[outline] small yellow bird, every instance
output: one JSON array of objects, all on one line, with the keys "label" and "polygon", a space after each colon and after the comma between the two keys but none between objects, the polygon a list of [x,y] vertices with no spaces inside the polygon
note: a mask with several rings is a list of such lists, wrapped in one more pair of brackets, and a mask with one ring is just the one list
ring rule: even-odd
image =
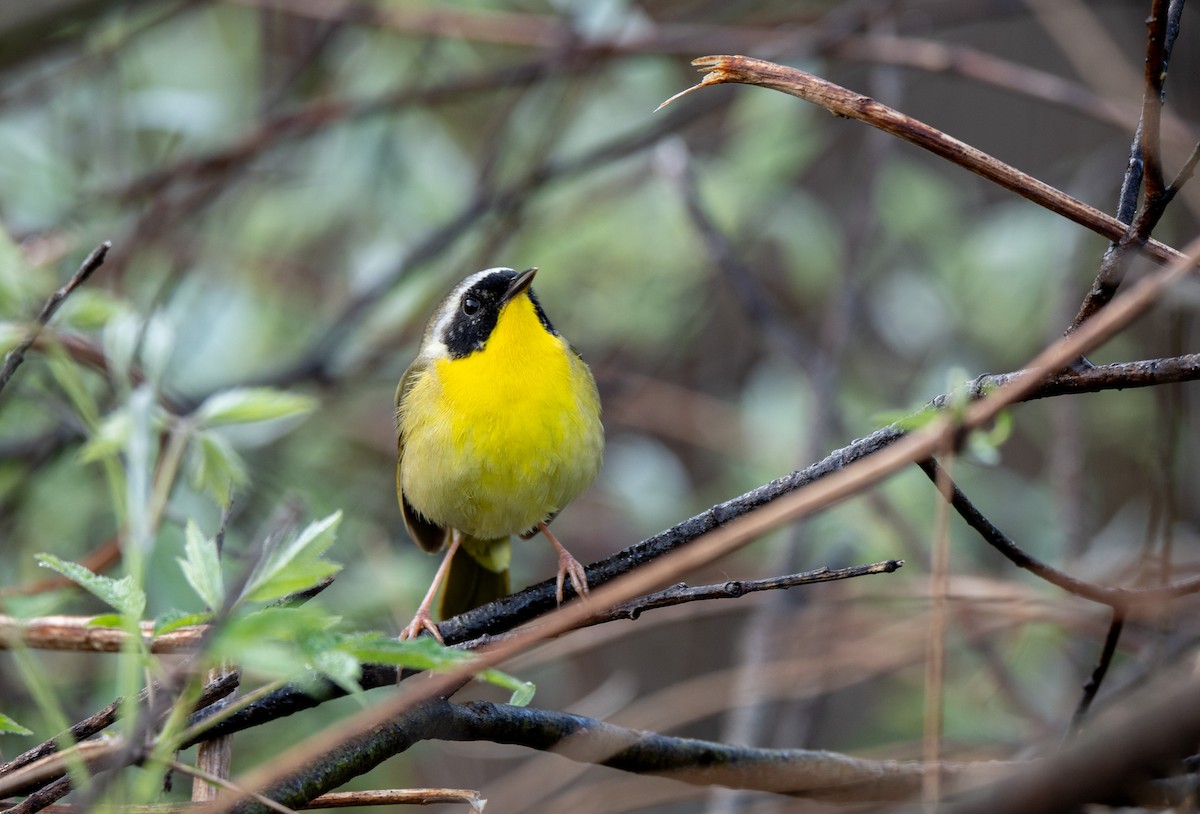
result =
[{"label": "small yellow bird", "polygon": [[439,616],[447,618],[507,594],[512,533],[526,539],[541,531],[558,551],[557,599],[562,603],[564,581],[568,576],[579,595],[588,593],[584,567],[553,537],[546,524],[594,481],[600,466],[604,442],[597,389],[589,368],[550,322],[531,289],[536,267],[520,273],[508,268],[492,268],[468,276],[444,299],[429,321],[417,356],[402,378],[396,390],[396,422],[398,437],[397,494],[407,531],[419,547],[431,553],[450,546],[427,593],[401,638],[414,638],[424,629],[441,638],[429,612],[441,581],[445,581]]}]

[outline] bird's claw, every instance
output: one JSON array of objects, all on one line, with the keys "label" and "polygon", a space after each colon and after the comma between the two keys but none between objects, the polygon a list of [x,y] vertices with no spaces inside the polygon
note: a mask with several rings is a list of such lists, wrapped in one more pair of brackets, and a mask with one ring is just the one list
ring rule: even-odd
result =
[{"label": "bird's claw", "polygon": [[428,631],[439,643],[444,644],[444,640],[436,624],[433,620],[428,610],[420,607],[409,624],[401,632],[398,637],[401,641],[414,640],[424,631]]},{"label": "bird's claw", "polygon": [[586,597],[590,593],[585,569],[577,559],[564,549],[560,549],[558,571],[556,581],[556,598],[559,605],[563,605],[565,580],[568,576],[575,591],[580,597]]}]

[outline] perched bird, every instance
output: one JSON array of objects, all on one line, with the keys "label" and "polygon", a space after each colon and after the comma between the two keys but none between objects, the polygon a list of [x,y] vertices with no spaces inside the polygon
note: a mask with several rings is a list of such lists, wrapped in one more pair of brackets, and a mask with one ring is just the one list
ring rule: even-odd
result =
[{"label": "perched bird", "polygon": [[597,389],[589,368],[549,321],[531,287],[537,268],[518,273],[510,268],[492,268],[468,276],[443,300],[428,322],[418,355],[401,379],[396,392],[396,421],[398,437],[397,494],[408,534],[427,553],[449,548],[421,605],[400,638],[414,638],[424,629],[441,639],[430,610],[440,582],[446,581],[439,612],[445,619],[507,594],[511,534],[526,539],[541,531],[558,551],[557,599],[562,604],[564,580],[569,577],[578,595],[588,593],[585,569],[555,538],[546,525],[593,481],[600,467],[604,443]]}]

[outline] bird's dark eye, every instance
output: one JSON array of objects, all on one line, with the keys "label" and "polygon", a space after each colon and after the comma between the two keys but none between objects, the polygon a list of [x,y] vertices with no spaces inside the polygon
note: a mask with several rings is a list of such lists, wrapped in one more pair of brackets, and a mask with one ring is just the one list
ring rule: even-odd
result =
[{"label": "bird's dark eye", "polygon": [[462,310],[465,315],[472,316],[480,310],[481,304],[478,300],[472,297],[466,297],[462,302]]}]

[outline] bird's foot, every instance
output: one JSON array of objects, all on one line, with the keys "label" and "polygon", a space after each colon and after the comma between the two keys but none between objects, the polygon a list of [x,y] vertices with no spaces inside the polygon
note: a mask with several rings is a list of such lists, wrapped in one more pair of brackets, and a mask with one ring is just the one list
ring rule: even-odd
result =
[{"label": "bird's foot", "polygon": [[573,588],[580,597],[586,597],[589,593],[589,588],[585,570],[581,563],[572,555],[560,546],[559,560],[556,584],[556,598],[559,605],[563,604],[565,580],[569,577]]},{"label": "bird's foot", "polygon": [[416,639],[423,631],[427,631],[440,643],[444,644],[444,640],[427,607],[422,606],[417,611],[410,623],[401,631],[398,638],[402,641]]},{"label": "bird's foot", "polygon": [[549,540],[556,550],[559,558],[556,582],[556,598],[559,605],[563,605],[565,581],[569,577],[575,591],[581,598],[589,595],[589,587],[585,569],[581,563],[563,547],[544,522],[539,522],[537,528]]}]

